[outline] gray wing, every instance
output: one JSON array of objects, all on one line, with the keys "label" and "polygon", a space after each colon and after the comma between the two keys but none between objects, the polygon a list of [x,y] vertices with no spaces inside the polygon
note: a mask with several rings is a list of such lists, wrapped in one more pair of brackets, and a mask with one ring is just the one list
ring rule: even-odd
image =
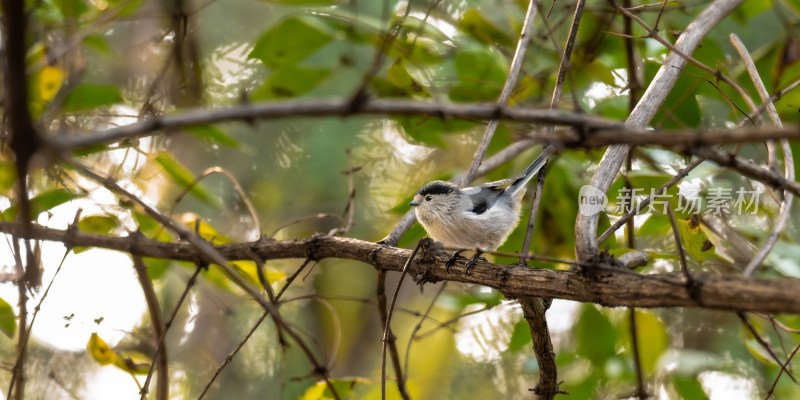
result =
[{"label": "gray wing", "polygon": [[492,206],[494,205],[497,200],[504,192],[504,190],[484,185],[481,186],[471,187],[463,189],[463,192],[468,195],[472,202],[473,206],[471,211],[477,214],[482,214]]}]

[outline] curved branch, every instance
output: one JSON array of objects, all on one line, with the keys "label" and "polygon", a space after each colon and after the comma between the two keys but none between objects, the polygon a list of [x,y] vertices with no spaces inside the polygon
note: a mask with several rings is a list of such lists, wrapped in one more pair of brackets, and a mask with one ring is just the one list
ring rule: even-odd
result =
[{"label": "curved branch", "polygon": [[[655,76],[639,102],[626,121],[626,126],[645,127],[663,104],[667,96],[676,82],[682,69],[688,61],[675,52],[671,52]],[[720,21],[745,0],[716,0],[701,13],[681,34],[674,47],[685,54],[691,54],[699,45],[702,38]],[[631,147],[627,145],[616,145],[608,148],[591,180],[590,185],[606,193],[610,187]],[[589,260],[599,251],[596,242],[599,213],[588,217],[578,213],[575,230],[576,238],[576,254],[579,260]]]},{"label": "curved branch", "polygon": [[[744,271],[744,276],[750,276],[755,270],[766,258],[769,253],[777,242],[780,234],[783,230],[790,216],[793,197],[791,193],[784,191],[778,218],[774,225],[772,232],[769,234],[764,244],[754,258],[749,262]],[[754,85],[762,100],[766,105],[766,109],[773,124],[778,127],[783,127],[782,122],[766,88],[760,77],[759,73],[751,56],[742,42],[733,32],[729,36],[731,42],[739,53],[744,63]],[[792,151],[788,140],[784,139],[781,142],[782,151],[784,155],[785,173],[787,180],[794,181],[795,177],[794,161]]]},{"label": "curved branch", "polygon": [[[450,255],[441,253],[409,266],[409,273],[416,275],[427,273],[430,279],[472,283],[494,288],[511,297],[549,297],[594,303],[606,306],[665,307],[691,307],[726,310],[789,313],[800,313],[800,280],[788,278],[762,279],[703,273],[691,274],[696,287],[691,294],[685,289],[686,281],[682,273],[670,273],[645,275],[615,268],[598,262],[595,268],[581,268],[582,272],[542,269],[478,262],[470,270],[469,275],[463,273],[464,260],[459,261],[448,273],[445,265]],[[304,258],[311,252],[318,258],[338,258],[354,260],[370,264],[381,270],[401,271],[412,251],[349,238],[316,236],[309,238],[280,241],[266,239],[214,247],[218,254],[228,260],[250,260],[254,252],[264,260],[294,258]],[[28,238],[69,243],[74,246],[81,246],[105,248],[142,256],[190,261],[206,260],[206,255],[191,244],[168,243],[142,238],[135,240],[128,238],[52,229],[33,224]],[[1,222],[0,232],[18,235],[22,228],[18,223]]]}]

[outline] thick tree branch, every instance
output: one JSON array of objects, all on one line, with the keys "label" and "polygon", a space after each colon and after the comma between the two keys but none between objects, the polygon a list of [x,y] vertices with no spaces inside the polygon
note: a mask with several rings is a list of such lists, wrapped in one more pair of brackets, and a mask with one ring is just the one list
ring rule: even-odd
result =
[{"label": "thick tree branch", "polygon": [[533,342],[533,347],[539,368],[539,372],[540,376],[539,381],[535,388],[531,389],[536,395],[538,399],[544,399],[549,400],[554,398],[556,394],[565,392],[558,390],[559,384],[555,359],[555,355],[550,337],[545,314],[549,306],[549,301],[544,299],[531,297],[524,297],[519,299],[525,318],[528,322]]},{"label": "thick tree branch", "polygon": [[[434,255],[423,263],[413,263],[409,268],[409,273],[417,275],[428,273],[431,279],[464,282],[492,287],[512,297],[549,297],[595,303],[606,306],[665,307],[692,307],[727,310],[790,313],[800,313],[800,280],[787,278],[773,279],[760,279],[704,273],[693,273],[697,302],[685,289],[686,282],[682,273],[653,274],[646,275],[597,264],[598,268],[592,269],[583,268],[584,272],[574,272],[513,266],[479,262],[470,271],[469,276],[463,273],[463,259],[447,272],[445,266],[449,254]],[[281,241],[263,240],[214,247],[221,256],[230,260],[251,260],[253,252],[265,260],[306,257],[311,250],[318,259],[333,257],[361,261],[383,270],[400,271],[412,251],[349,238],[316,236],[309,238]],[[29,238],[67,243],[76,246],[99,247],[143,256],[190,261],[206,260],[206,255],[190,244],[168,243],[141,238],[136,240],[128,238],[52,229],[33,224]],[[0,222],[0,232],[16,234],[22,229],[18,223]]]}]

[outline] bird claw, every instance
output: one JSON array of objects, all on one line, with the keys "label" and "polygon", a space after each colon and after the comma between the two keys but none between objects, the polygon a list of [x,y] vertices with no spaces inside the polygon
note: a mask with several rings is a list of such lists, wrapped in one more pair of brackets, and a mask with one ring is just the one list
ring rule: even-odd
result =
[{"label": "bird claw", "polygon": [[456,250],[451,256],[445,264],[446,268],[446,272],[448,273],[450,272],[450,268],[455,264],[455,262],[459,256],[464,250]]},{"label": "bird claw", "polygon": [[466,262],[465,267],[465,274],[469,274],[470,269],[479,261],[486,262],[488,261],[483,257],[481,257],[482,252],[478,251],[471,259]]}]

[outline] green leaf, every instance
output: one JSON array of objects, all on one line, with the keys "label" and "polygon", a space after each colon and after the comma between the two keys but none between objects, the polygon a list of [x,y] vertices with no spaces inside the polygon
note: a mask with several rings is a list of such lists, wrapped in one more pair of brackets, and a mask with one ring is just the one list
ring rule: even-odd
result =
[{"label": "green leaf", "polygon": [[328,70],[315,69],[292,66],[288,66],[273,72],[260,88],[253,92],[251,99],[257,101],[295,97],[299,96],[309,91],[330,74]]},{"label": "green leaf", "polygon": [[93,34],[94,35],[89,35],[84,38],[83,42],[86,47],[94,49],[98,53],[102,55],[108,56],[113,55],[113,51],[106,40],[101,35]]},{"label": "green leaf", "polygon": [[458,53],[455,57],[456,72],[461,80],[452,88],[449,94],[450,98],[455,101],[494,101],[499,95],[505,82],[507,68],[505,60],[500,54],[496,54],[486,50],[471,50]]},{"label": "green leaf", "polygon": [[640,348],[639,351],[641,364],[647,372],[652,373],[655,369],[658,359],[668,347],[669,339],[666,329],[663,324],[656,316],[649,312],[643,311],[636,309],[636,315],[637,336],[639,337]]},{"label": "green leaf", "polygon": [[477,125],[474,122],[456,119],[447,119],[433,118],[425,116],[398,116],[394,119],[399,122],[408,135],[418,142],[439,147],[443,147],[445,143],[441,136],[442,133],[448,133],[463,132],[473,128]]},{"label": "green leaf", "polygon": [[[195,180],[195,176],[186,167],[174,160],[166,153],[161,153],[156,157],[156,161],[170,177],[173,181],[183,188],[188,188]],[[201,183],[197,183],[192,186],[189,192],[210,205],[215,205],[211,197]]]},{"label": "green leaf", "polygon": [[[307,389],[297,400],[332,400],[335,398],[325,381],[319,381]],[[355,386],[358,382],[357,378],[352,378],[350,379],[330,379],[331,382],[340,398],[346,398],[352,391]]]},{"label": "green leaf", "polygon": [[417,93],[424,92],[424,88],[417,82],[414,79],[407,70],[405,64],[402,59],[399,59],[394,62],[388,70],[387,73],[389,81],[397,87],[403,89],[409,93]]},{"label": "green leaf", "polygon": [[343,0],[265,0],[268,2],[272,2],[288,4],[293,5],[332,5],[342,3],[345,1]]},{"label": "green leaf", "polygon": [[708,397],[697,379],[693,377],[686,377],[676,376],[673,380],[673,384],[677,392],[683,399],[692,400],[699,400],[708,399]]},{"label": "green leaf", "polygon": [[[82,194],[76,193],[63,189],[55,189],[40,194],[30,199],[30,219],[36,219],[38,215],[70,200],[85,196]],[[9,221],[17,217],[18,209],[18,204],[14,204],[2,212],[2,219]]]},{"label": "green leaf", "polygon": [[62,111],[77,111],[112,105],[118,103],[122,102],[122,97],[118,88],[114,86],[104,86],[98,85],[82,84],[71,91],[66,97],[62,107]]},{"label": "green leaf", "polygon": [[745,343],[748,350],[757,360],[766,365],[773,367],[780,367],[780,365],[773,359],[771,355],[755,338],[746,339]]},{"label": "green leaf", "polygon": [[65,19],[70,19],[79,17],[88,11],[88,8],[85,1],[79,0],[59,0],[54,2],[62,14]]},{"label": "green leaf", "polygon": [[248,57],[259,59],[269,68],[279,68],[294,65],[304,59],[329,42],[332,38],[326,26],[311,18],[305,17],[294,17],[285,20],[265,33],[261,36]]},{"label": "green leaf", "polygon": [[615,355],[616,334],[610,321],[592,304],[585,304],[577,326],[578,354],[590,360],[596,366],[603,366],[606,360]]},{"label": "green leaf", "polygon": [[525,319],[521,319],[523,320],[518,321],[514,328],[509,344],[508,351],[513,353],[518,351],[526,347],[526,345],[532,341],[529,325]]},{"label": "green leaf", "polygon": [[143,257],[142,260],[147,267],[147,273],[151,280],[155,280],[161,277],[166,271],[170,264],[170,260],[166,259],[153,258],[147,257]]},{"label": "green leaf", "polygon": [[0,193],[4,193],[11,189],[15,183],[17,179],[16,168],[13,162],[9,161],[2,161],[0,164]]},{"label": "green leaf", "polygon": [[[85,232],[102,234],[106,234],[118,226],[118,221],[115,217],[106,215],[96,215],[92,216],[89,216],[79,221],[78,225],[78,229]],[[79,246],[72,249],[74,254],[78,254],[91,249],[91,247],[83,247]]]},{"label": "green leaf", "polygon": [[240,143],[237,140],[233,139],[224,132],[212,125],[195,125],[181,128],[185,131],[197,137],[206,139],[222,146],[231,147],[238,147]]},{"label": "green leaf", "polygon": [[660,236],[668,234],[671,232],[671,224],[668,217],[658,214],[651,214],[649,217],[641,226],[637,231],[637,235],[650,236]]},{"label": "green leaf", "polygon": [[486,19],[478,9],[473,8],[466,11],[458,22],[457,27],[461,31],[465,32],[480,42],[491,46],[500,45],[506,47],[512,46],[514,41],[508,35],[491,24]]},{"label": "green leaf", "polygon": [[12,339],[16,331],[16,317],[14,313],[13,309],[10,304],[5,301],[4,299],[0,298],[0,330],[8,337]]},{"label": "green leaf", "polygon": [[85,232],[105,234],[110,232],[110,231],[118,226],[118,221],[115,217],[107,215],[93,215],[81,219],[78,224],[78,229]]}]

